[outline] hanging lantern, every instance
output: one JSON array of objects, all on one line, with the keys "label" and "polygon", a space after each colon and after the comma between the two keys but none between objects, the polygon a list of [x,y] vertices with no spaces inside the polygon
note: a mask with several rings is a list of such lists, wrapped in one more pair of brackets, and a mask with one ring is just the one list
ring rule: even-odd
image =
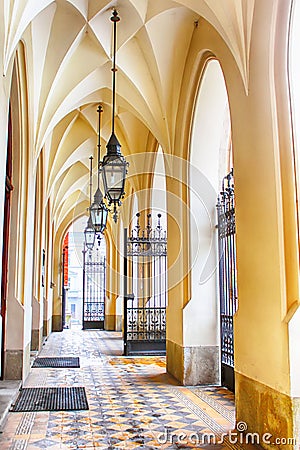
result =
[{"label": "hanging lantern", "polygon": [[104,156],[102,164],[102,171],[104,188],[106,197],[109,203],[114,205],[114,207],[121,205],[121,200],[125,193],[125,182],[127,170],[127,163],[124,157],[121,153],[121,146],[117,138],[113,132],[107,145],[107,154]]},{"label": "hanging lantern", "polygon": [[84,231],[85,245],[89,250],[92,250],[94,245],[95,239],[95,230],[92,223],[90,209],[91,205],[92,185],[92,164],[93,158],[92,156],[88,159],[90,159],[90,173],[89,177],[90,179],[89,184],[89,188],[90,206],[88,209],[89,213],[89,217],[87,223],[87,225]]},{"label": "hanging lantern", "polygon": [[109,205],[113,205],[113,216],[115,223],[117,220],[117,206],[121,206],[121,200],[125,194],[125,182],[128,164],[121,152],[121,146],[114,132],[115,124],[115,78],[117,69],[116,68],[116,24],[120,19],[116,10],[114,10],[111,19],[113,23],[113,66],[112,70],[113,74],[112,95],[112,131],[111,136],[107,144],[107,153],[104,157],[102,163],[102,170],[103,182],[105,193],[105,197],[107,198]]},{"label": "hanging lantern", "polygon": [[87,225],[84,231],[85,241],[85,246],[90,250],[92,250],[94,245],[95,239],[95,231],[92,224],[91,217],[92,216],[90,216],[87,222]]},{"label": "hanging lantern", "polygon": [[108,209],[105,204],[103,200],[103,196],[101,192],[99,187],[98,187],[94,196],[94,201],[90,208],[91,221],[95,232],[103,234],[106,228],[108,213]]},{"label": "hanging lantern", "polygon": [[98,151],[98,159],[97,164],[98,162],[97,173],[97,189],[94,196],[94,201],[92,205],[91,203],[90,209],[90,213],[92,224],[96,233],[98,234],[98,238],[100,239],[99,234],[104,232],[106,228],[108,212],[108,209],[105,204],[103,200],[103,196],[100,187],[100,176],[101,166],[100,159],[101,139],[100,135],[101,129],[101,113],[103,112],[102,105],[99,105],[97,110],[98,114],[98,145],[97,143]]}]

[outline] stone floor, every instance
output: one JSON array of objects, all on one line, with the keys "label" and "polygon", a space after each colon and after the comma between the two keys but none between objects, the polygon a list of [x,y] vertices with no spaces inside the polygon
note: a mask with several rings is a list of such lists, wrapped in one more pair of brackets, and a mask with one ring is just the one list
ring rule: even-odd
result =
[{"label": "stone floor", "polygon": [[84,331],[71,329],[58,333],[53,333],[45,343],[39,356],[80,356],[80,368],[54,369],[32,368],[24,387],[51,386],[85,386],[90,410],[80,411],[30,412],[10,412],[0,438],[0,450],[75,449],[79,448],[96,449],[173,449],[184,448],[243,449],[251,446],[233,441],[231,433],[234,427],[234,395],[224,388],[212,387],[182,387],[170,376],[166,374],[164,357],[122,357],[122,342],[120,333],[101,331]]},{"label": "stone floor", "polygon": [[0,383],[0,432],[4,428],[6,421],[8,413],[12,404],[17,397],[20,388],[22,384],[22,381],[5,380],[1,380]]}]

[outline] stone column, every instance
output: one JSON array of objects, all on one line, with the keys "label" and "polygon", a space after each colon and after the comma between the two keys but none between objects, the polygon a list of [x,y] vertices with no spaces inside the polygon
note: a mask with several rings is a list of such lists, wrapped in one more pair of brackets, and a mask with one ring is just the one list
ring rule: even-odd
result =
[{"label": "stone column", "polygon": [[107,256],[106,279],[106,293],[105,316],[105,330],[116,330],[116,301],[118,297],[119,293],[119,262],[120,256],[119,251],[119,247],[118,224],[112,223],[108,231],[109,233],[109,237],[107,240]]}]

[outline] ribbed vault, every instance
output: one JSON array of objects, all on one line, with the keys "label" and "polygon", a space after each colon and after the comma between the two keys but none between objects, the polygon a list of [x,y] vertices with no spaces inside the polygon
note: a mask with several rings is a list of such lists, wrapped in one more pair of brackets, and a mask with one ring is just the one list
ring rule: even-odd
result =
[{"label": "ribbed vault", "polygon": [[121,0],[117,1],[99,0],[14,0],[2,2],[0,15],[3,19],[0,28],[4,34],[5,52],[0,56],[3,75],[7,72],[12,63],[19,40],[23,41],[26,47],[29,111],[32,145],[36,161],[41,151],[45,154],[45,173],[48,197],[51,201],[57,229],[72,207],[73,198],[83,196],[80,202],[88,200],[88,180],[89,156],[96,153],[97,116],[96,106],[100,101],[104,107],[102,134],[102,152],[110,133],[111,109],[111,59],[112,27],[109,19],[113,7],[117,7],[121,20],[118,29],[117,121],[117,133],[125,155],[153,150],[153,141],[159,143],[165,152],[172,152],[179,104],[182,94],[182,82],[195,28],[202,25],[199,21],[202,16],[214,27],[223,39],[234,57],[246,90],[248,85],[248,65],[252,23],[255,1],[231,0],[216,1],[212,0]]}]

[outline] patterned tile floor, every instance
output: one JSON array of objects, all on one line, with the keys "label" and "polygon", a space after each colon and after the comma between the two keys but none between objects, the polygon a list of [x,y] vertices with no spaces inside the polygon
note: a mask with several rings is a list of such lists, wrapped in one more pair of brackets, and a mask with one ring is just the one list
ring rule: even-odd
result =
[{"label": "patterned tile floor", "polygon": [[254,446],[232,443],[228,436],[221,440],[221,436],[234,428],[234,395],[224,388],[204,387],[181,387],[165,370],[165,357],[150,357],[128,358],[122,357],[122,342],[120,333],[100,331],[84,331],[71,329],[60,333],[53,333],[45,343],[39,356],[80,356],[80,368],[52,369],[32,368],[24,387],[51,386],[85,386],[89,404],[89,411],[77,411],[9,413],[8,419],[0,438],[0,450],[77,449],[81,448],[94,449],[177,449],[181,448],[246,449]]}]

